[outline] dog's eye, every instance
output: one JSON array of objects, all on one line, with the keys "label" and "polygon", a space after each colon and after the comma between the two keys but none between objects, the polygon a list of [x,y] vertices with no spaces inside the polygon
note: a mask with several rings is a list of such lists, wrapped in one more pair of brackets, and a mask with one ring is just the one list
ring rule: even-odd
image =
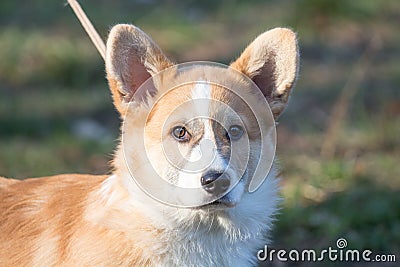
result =
[{"label": "dog's eye", "polygon": [[228,136],[230,139],[237,140],[243,135],[244,131],[242,127],[237,125],[233,125],[235,126],[231,126],[228,131]]},{"label": "dog's eye", "polygon": [[190,137],[190,135],[185,127],[181,126],[176,126],[178,127],[174,127],[172,131],[172,135],[179,141],[184,142],[189,141]]}]

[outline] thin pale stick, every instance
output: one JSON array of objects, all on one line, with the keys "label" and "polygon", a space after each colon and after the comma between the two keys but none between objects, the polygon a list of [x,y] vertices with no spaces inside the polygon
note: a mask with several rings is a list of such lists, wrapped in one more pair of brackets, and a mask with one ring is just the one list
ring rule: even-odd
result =
[{"label": "thin pale stick", "polygon": [[86,31],[90,38],[93,43],[104,60],[105,60],[106,47],[102,39],[88,18],[78,2],[79,1],[73,0],[68,0],[68,2],[74,12],[79,20],[81,24]]}]

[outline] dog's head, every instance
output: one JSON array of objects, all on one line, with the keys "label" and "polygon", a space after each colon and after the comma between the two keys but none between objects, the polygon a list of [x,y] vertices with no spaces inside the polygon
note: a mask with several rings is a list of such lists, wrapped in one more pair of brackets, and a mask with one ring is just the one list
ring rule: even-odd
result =
[{"label": "dog's head", "polygon": [[[278,28],[262,33],[247,47],[239,58],[231,64],[230,68],[201,63],[176,65],[165,56],[157,45],[141,30],[131,25],[117,25],[111,30],[107,45],[106,70],[115,105],[124,119],[123,134],[123,151],[126,167],[146,186],[158,187],[161,180],[180,188],[193,189],[194,194],[185,197],[193,199],[193,203],[203,203],[207,210],[225,210],[237,206],[241,201],[258,166],[264,164],[259,162],[262,149],[268,149],[268,145],[261,146],[263,136],[268,136],[273,139],[269,127],[285,108],[298,71],[298,48],[295,34],[290,29]],[[269,104],[271,120],[262,116],[257,119],[257,110],[261,109]],[[160,195],[179,194],[179,190],[165,189]],[[155,175],[161,179],[153,183]],[[202,210],[197,207],[191,210]]]}]

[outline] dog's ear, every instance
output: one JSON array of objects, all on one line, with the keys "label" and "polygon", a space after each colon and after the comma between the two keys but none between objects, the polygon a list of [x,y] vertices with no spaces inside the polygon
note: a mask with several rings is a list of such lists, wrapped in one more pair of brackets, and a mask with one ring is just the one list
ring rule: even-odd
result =
[{"label": "dog's ear", "polygon": [[[138,28],[132,25],[124,24],[120,24],[113,27],[110,32],[107,42],[106,51],[106,70],[110,88],[112,92],[115,106],[122,115],[125,112],[126,108],[139,88],[147,79],[161,71],[173,65],[171,61],[165,56],[161,50],[148,35]],[[146,99],[148,93],[151,95],[156,92],[138,92],[147,95],[135,96],[135,100],[141,100]]]},{"label": "dog's ear", "polygon": [[231,64],[231,67],[243,73],[252,79],[260,89],[268,101],[275,118],[277,118],[283,111],[287,104],[291,90],[296,80],[299,66],[299,54],[296,36],[294,32],[285,28],[275,28],[260,35],[248,46],[237,60]]}]

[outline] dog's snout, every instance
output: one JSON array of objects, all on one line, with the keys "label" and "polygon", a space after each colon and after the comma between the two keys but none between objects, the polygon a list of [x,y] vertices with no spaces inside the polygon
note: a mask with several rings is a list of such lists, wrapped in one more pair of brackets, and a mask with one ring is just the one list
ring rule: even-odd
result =
[{"label": "dog's snout", "polygon": [[201,179],[201,183],[203,187],[208,193],[213,194],[222,194],[228,190],[230,185],[230,181],[228,177],[222,173],[220,172],[209,172],[202,176]]}]

